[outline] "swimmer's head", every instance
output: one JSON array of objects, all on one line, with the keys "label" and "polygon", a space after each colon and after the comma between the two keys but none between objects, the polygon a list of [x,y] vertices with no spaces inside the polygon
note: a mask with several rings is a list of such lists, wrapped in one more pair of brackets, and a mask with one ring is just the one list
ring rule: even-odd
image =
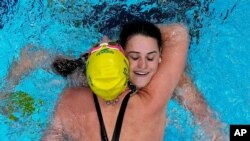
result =
[{"label": "swimmer's head", "polygon": [[161,33],[159,28],[155,25],[154,24],[147,21],[141,20],[133,20],[135,21],[131,21],[123,25],[122,29],[119,36],[120,44],[123,48],[125,51],[126,49],[128,41],[134,36],[137,35],[142,35],[148,37],[150,37],[156,40],[158,47],[159,50],[161,50],[162,42]]},{"label": "swimmer's head", "polygon": [[86,64],[86,74],[89,86],[96,95],[102,98],[107,101],[109,100],[113,100],[116,98],[126,89],[128,80],[128,61],[124,54],[123,50],[119,44],[115,43],[102,43],[92,48],[89,52],[89,57]]}]

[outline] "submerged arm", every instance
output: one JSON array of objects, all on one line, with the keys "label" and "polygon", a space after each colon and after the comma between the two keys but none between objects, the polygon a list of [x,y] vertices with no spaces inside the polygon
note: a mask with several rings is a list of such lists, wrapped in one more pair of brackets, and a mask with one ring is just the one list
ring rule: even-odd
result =
[{"label": "submerged arm", "polygon": [[183,74],[179,82],[175,92],[175,95],[178,101],[183,105],[189,110],[191,111],[191,112],[195,117],[198,121],[198,122],[212,138],[221,138],[222,136],[222,134],[220,130],[221,123],[217,120],[215,118],[212,111],[206,102],[204,98],[199,92],[195,86],[192,82],[190,78],[184,74]]},{"label": "submerged arm", "polygon": [[[15,60],[11,65],[9,72],[6,79],[6,84],[3,89],[4,92],[9,92],[13,91],[14,87],[19,84],[19,83],[21,79],[24,75],[27,75],[38,66],[45,62],[45,60],[50,56],[42,48],[38,48],[33,46],[34,45],[28,45],[22,49],[19,60]],[[47,69],[45,68],[44,68],[42,69]],[[33,49],[35,48],[35,50]]]}]

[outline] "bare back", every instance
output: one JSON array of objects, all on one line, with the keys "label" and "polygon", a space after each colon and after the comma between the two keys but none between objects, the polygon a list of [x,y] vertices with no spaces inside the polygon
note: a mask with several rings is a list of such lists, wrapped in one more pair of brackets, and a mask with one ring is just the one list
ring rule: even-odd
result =
[{"label": "bare back", "polygon": [[[93,96],[92,92],[87,88],[72,88],[65,91],[58,105],[52,127],[48,131],[43,140],[62,140],[67,139],[77,141],[100,141],[100,127],[94,103]],[[165,112],[159,112],[157,113],[146,110],[148,109],[146,105],[141,99],[140,95],[136,94],[130,97],[130,99],[125,113],[120,137],[120,141],[141,141],[139,140],[148,141],[159,141],[163,140],[163,136],[165,125]],[[122,101],[120,101],[115,105],[107,105],[103,100],[99,99],[99,101],[105,125],[109,139],[112,139],[113,132],[117,117],[120,107]],[[123,98],[129,91],[125,91],[121,96]]]}]

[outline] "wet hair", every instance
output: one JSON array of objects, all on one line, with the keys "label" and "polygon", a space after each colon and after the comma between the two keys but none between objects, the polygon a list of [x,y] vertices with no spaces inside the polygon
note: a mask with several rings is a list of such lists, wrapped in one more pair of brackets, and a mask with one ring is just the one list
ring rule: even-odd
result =
[{"label": "wet hair", "polygon": [[125,49],[128,41],[130,39],[135,35],[139,35],[138,34],[150,37],[155,39],[157,42],[159,48],[161,51],[161,48],[162,42],[160,29],[154,25],[154,24],[147,21],[139,20],[134,20],[134,21],[124,24],[119,37],[119,42],[123,48],[124,49]]},{"label": "wet hair", "polygon": [[79,70],[79,69],[83,71],[81,72],[85,74],[85,72],[86,68],[85,63],[87,59],[88,53],[86,53],[82,55],[77,59],[69,59],[62,57],[58,57],[53,61],[52,66],[53,71],[58,74],[64,77],[66,77],[71,74],[77,69]]}]

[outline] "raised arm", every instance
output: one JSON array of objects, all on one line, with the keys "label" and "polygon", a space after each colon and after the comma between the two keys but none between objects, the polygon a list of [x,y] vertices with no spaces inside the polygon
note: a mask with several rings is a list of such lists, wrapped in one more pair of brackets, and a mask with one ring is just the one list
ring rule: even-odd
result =
[{"label": "raised arm", "polygon": [[184,69],[186,61],[186,57],[189,44],[189,37],[187,29],[182,25],[177,24],[173,24],[173,25],[164,26],[160,26],[160,28],[162,35],[163,45],[162,56],[162,60],[156,73],[153,77],[152,79],[142,92],[146,92],[145,96],[146,95],[148,95],[152,105],[152,107],[154,107],[157,109],[164,109],[168,101],[171,97],[174,90],[177,84]]}]

